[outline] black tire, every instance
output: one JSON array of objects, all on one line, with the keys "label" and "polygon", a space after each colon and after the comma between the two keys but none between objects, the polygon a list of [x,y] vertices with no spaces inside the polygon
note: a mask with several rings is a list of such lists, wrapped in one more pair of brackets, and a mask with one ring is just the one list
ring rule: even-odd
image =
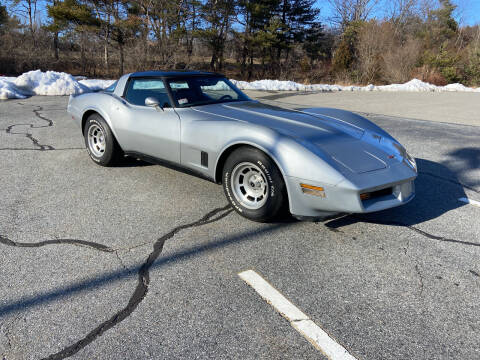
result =
[{"label": "black tire", "polygon": [[[123,153],[108,125],[101,115],[97,114],[91,114],[88,118],[85,124],[83,131],[86,148],[89,155],[92,160],[99,165],[104,166],[111,166],[117,164],[120,160],[123,154]],[[92,150],[89,144],[88,134],[91,128],[93,129],[100,128],[103,133],[104,142],[105,142],[102,152]]]},{"label": "black tire", "polygon": [[[227,200],[231,203],[236,212],[248,219],[259,222],[269,222],[276,219],[288,206],[288,198],[284,181],[281,173],[272,159],[263,152],[253,147],[242,147],[233,151],[229,156],[224,164],[222,176],[222,183]],[[232,187],[232,176],[235,176],[235,169],[241,168],[242,164],[247,164],[242,166],[249,166],[248,164],[252,164],[258,168],[261,172],[262,179],[265,180],[268,185],[266,192],[266,199],[261,207],[252,209],[245,206],[239,199],[241,195],[234,191]]]}]

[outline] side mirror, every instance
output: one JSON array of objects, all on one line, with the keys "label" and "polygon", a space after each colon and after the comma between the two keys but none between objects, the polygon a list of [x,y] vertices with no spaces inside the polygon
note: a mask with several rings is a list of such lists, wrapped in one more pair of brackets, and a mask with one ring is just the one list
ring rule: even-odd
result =
[{"label": "side mirror", "polygon": [[160,106],[160,103],[158,99],[154,97],[147,97],[145,100],[145,105],[151,107],[159,108],[163,110],[163,108],[164,107]]}]

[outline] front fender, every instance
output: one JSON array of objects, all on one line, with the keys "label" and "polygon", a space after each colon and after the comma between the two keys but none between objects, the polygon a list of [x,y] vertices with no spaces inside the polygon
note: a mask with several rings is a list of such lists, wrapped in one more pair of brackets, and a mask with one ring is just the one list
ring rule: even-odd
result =
[{"label": "front fender", "polygon": [[266,153],[276,164],[282,174],[287,191],[289,203],[289,208],[292,213],[302,213],[297,211],[298,205],[297,193],[299,184],[291,180],[294,179],[306,179],[312,184],[320,184],[325,187],[334,187],[339,183],[345,179],[342,175],[317,155],[304,147],[294,140],[277,134],[275,137],[258,137],[250,136],[233,140],[226,144],[220,152],[215,165],[215,174],[219,172],[220,160],[223,164],[223,154],[228,153],[230,148],[242,145],[246,145],[254,147]]},{"label": "front fender", "polygon": [[271,157],[278,167],[284,177],[287,176],[301,178],[314,181],[320,180],[326,184],[334,186],[345,179],[340,170],[336,169],[336,165],[327,154],[320,154],[320,150],[313,146],[309,149],[309,144],[305,144],[301,141],[281,134],[271,129],[258,127],[262,129],[257,129],[248,131],[248,135],[240,132],[237,136],[226,143],[219,152],[215,164],[215,173],[217,173],[223,155],[233,147],[240,145],[246,145],[258,148]]}]

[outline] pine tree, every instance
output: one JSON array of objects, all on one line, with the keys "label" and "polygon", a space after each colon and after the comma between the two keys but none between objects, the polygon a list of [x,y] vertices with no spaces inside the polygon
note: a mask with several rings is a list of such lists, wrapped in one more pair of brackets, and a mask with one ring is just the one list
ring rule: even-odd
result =
[{"label": "pine tree", "polygon": [[[278,41],[271,42],[272,38],[283,34],[284,28],[284,24],[278,19],[280,0],[240,0],[239,5],[239,11],[244,20],[244,31],[242,35],[241,73],[245,76],[245,72],[247,72],[247,78],[251,79],[253,72],[254,57],[259,54],[264,63],[266,55],[268,50],[262,46],[262,43],[267,46]],[[268,38],[267,42],[264,41]]]},{"label": "pine tree", "polygon": [[224,53],[225,43],[233,22],[233,18],[236,12],[236,5],[234,1],[228,0],[207,0],[201,8],[201,17],[204,22],[205,27],[197,32],[198,36],[205,41],[211,51],[210,70],[222,70],[224,59]]},{"label": "pine tree", "polygon": [[9,18],[7,10],[5,6],[1,5],[0,6],[0,32],[2,32],[8,22]]},{"label": "pine tree", "polygon": [[321,23],[318,22],[313,24],[308,28],[305,31],[303,43],[303,48],[307,55],[310,61],[310,65],[312,68],[316,60],[325,60],[331,57],[331,51],[333,44],[333,40],[331,36],[327,36]]},{"label": "pine tree", "polygon": [[319,9],[315,8],[316,0],[282,0],[280,6],[280,14],[284,28],[282,39],[277,49],[277,58],[281,60],[282,50],[286,50],[285,62],[288,60],[292,46],[296,43],[302,43],[304,42],[308,32],[316,22],[320,11]]},{"label": "pine tree", "polygon": [[427,43],[437,47],[444,46],[445,41],[448,41],[456,36],[458,29],[458,24],[454,18],[453,15],[457,5],[452,4],[451,0],[440,0],[440,6],[438,9],[430,11],[427,21],[426,37]]},{"label": "pine tree", "polygon": [[286,27],[286,34],[287,41],[291,43],[296,42],[302,42],[306,35],[306,31],[316,22],[320,12],[320,10],[314,7],[316,0],[283,0],[281,6],[281,13],[282,21]]},{"label": "pine tree", "polygon": [[77,0],[64,0],[48,5],[47,6],[48,15],[52,20],[51,24],[46,28],[53,33],[69,32],[80,34],[80,46],[81,54],[82,72],[85,72],[86,67],[85,46],[87,32],[99,24],[93,13],[92,8],[84,4],[82,4]]}]

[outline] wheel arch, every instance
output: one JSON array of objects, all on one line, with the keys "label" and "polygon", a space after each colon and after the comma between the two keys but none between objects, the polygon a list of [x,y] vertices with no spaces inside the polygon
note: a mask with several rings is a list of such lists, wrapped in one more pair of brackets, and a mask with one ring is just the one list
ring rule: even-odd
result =
[{"label": "wheel arch", "polygon": [[257,144],[253,144],[249,142],[245,141],[243,142],[237,142],[229,145],[223,149],[217,159],[215,167],[214,177],[214,181],[218,184],[222,184],[222,175],[223,167],[227,159],[231,153],[239,148],[244,147],[248,147],[256,149],[261,151],[267,155],[271,159],[272,159],[280,171],[283,179],[285,183],[285,174],[284,170],[277,159],[273,156],[271,152],[267,149]]},{"label": "wheel arch", "polygon": [[84,131],[86,122],[89,117],[94,114],[97,114],[103,117],[99,112],[93,109],[88,109],[90,110],[85,111],[82,116],[81,127],[82,134]]},{"label": "wheel arch", "polygon": [[103,118],[109,127],[111,132],[112,132],[114,139],[114,140],[122,150],[123,151],[122,145],[118,142],[117,138],[118,139],[116,132],[108,115],[103,111],[95,107],[89,107],[83,111],[81,122],[81,128],[82,134],[84,133],[84,129],[87,119],[93,114],[97,114]]},{"label": "wheel arch", "polygon": [[81,123],[82,128],[82,132],[83,134],[84,127],[87,120],[89,116],[93,114],[97,114],[101,116],[107,123],[115,137],[117,137],[116,132],[113,126],[112,127],[112,122],[110,118],[106,112],[95,106],[89,106],[83,110],[82,118]]}]

